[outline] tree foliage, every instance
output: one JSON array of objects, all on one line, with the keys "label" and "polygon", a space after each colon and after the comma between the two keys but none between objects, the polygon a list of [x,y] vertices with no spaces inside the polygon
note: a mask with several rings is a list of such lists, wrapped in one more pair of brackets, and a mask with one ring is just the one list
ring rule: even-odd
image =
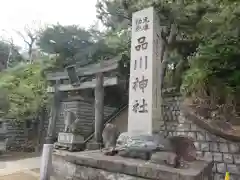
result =
[{"label": "tree foliage", "polygon": [[[186,63],[187,56],[194,52],[197,46],[201,39],[202,36],[196,35],[196,26],[202,19],[207,13],[211,13],[215,10],[210,3],[203,1],[173,1],[169,0],[165,1],[159,0],[144,1],[140,0],[133,1],[125,0],[116,0],[112,1],[108,0],[100,0],[97,5],[98,18],[110,29],[114,31],[130,30],[131,25],[132,13],[134,12],[150,6],[154,6],[158,15],[160,20],[161,30],[160,36],[161,40],[161,48],[160,55],[162,64],[161,65],[162,69],[160,74],[162,87],[163,85],[163,79],[166,73],[167,69],[169,63],[173,63],[176,68],[180,67],[178,71],[183,71]],[[177,58],[172,58],[172,52],[176,50],[181,57],[181,61],[170,61]]]},{"label": "tree foliage", "polygon": [[44,71],[49,68],[51,64],[42,63],[38,63],[28,64],[22,64],[17,66],[13,68],[9,68],[8,70],[1,72],[0,77],[0,92],[1,96],[0,117],[7,118],[19,120],[26,120],[26,118],[32,118],[36,116],[41,107],[45,105],[48,99],[48,96],[46,90],[46,80],[44,76]]},{"label": "tree foliage", "polygon": [[[162,28],[161,34],[162,46],[161,58],[162,64],[162,71],[160,76],[163,78],[167,75],[172,75],[167,80],[173,80],[174,85],[179,87],[182,86],[181,91],[188,97],[211,99],[211,103],[219,104],[230,103],[234,104],[239,103],[239,85],[240,81],[239,70],[239,40],[240,3],[237,1],[214,0],[208,1],[200,0],[196,1],[184,0],[186,1],[158,0],[145,1],[141,0],[132,1],[128,0],[100,0],[97,5],[97,9],[98,17],[108,29],[114,32],[128,31],[131,26],[131,18],[133,12],[137,11],[150,6],[154,6],[160,19],[160,24]],[[172,68],[168,68],[170,64]]]},{"label": "tree foliage", "polygon": [[104,53],[111,53],[111,52],[102,39],[103,38],[99,38],[99,32],[93,31],[88,31],[75,25],[67,26],[63,26],[59,24],[58,25],[48,26],[41,34],[38,43],[39,46],[44,52],[54,54],[58,54],[58,58],[60,66],[65,66],[69,64],[80,62],[84,63],[91,60],[95,60],[100,59],[99,57]]},{"label": "tree foliage", "polygon": [[20,53],[19,52],[18,47],[17,47],[12,44],[7,43],[2,41],[0,41],[0,63],[5,67],[12,67],[18,63],[22,61],[23,61],[23,59]]},{"label": "tree foliage", "polygon": [[240,71],[239,73],[240,64],[239,60],[240,54],[240,42],[239,35],[232,33],[229,34],[230,31],[216,33],[219,35],[214,34],[214,36],[209,38],[200,45],[195,55],[189,58],[190,66],[189,70],[185,73],[183,82],[182,87],[182,92],[187,96],[194,96],[198,98],[210,98],[212,103],[217,104],[228,104],[233,105],[239,102],[240,78]]},{"label": "tree foliage", "polygon": [[[50,26],[43,30],[40,36],[38,43],[39,46],[44,52],[56,54],[54,53],[65,53],[66,56],[70,56],[75,53],[75,51],[79,48],[87,47],[84,45],[91,42],[91,36],[89,32],[75,25],[67,26],[63,26],[59,24],[55,25]],[[69,50],[70,52],[66,51]]]}]

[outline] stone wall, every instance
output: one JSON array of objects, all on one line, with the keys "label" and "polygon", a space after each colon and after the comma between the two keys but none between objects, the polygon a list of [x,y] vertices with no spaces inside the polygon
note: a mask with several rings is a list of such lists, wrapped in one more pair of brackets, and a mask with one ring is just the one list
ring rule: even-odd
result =
[{"label": "stone wall", "polygon": [[214,161],[214,166],[213,171],[215,180],[220,180],[224,179],[224,175],[228,170],[231,176],[230,180],[240,180],[240,143],[231,142],[216,136],[205,130],[200,128],[194,124],[188,119],[186,119],[180,110],[180,105],[182,100],[181,96],[172,96],[174,95],[164,98],[164,119],[166,124],[161,127],[161,132],[169,136],[186,136],[190,137],[195,141],[195,145],[197,149],[198,158],[208,161]]},{"label": "stone wall", "polygon": [[7,149],[10,150],[22,150],[23,146],[27,143],[29,139],[33,139],[31,131],[32,131],[32,125],[31,127],[27,127],[26,124],[28,123],[24,122],[20,123],[17,124],[10,120],[5,120],[7,121],[2,121],[2,125],[0,131],[1,139],[3,139],[3,140],[7,138],[8,139],[7,144]]}]

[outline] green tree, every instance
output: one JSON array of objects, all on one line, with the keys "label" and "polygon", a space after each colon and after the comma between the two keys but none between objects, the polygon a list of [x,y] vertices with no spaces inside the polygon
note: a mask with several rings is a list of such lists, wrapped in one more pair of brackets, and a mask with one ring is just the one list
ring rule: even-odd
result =
[{"label": "green tree", "polygon": [[6,68],[8,67],[12,67],[18,63],[22,61],[23,61],[23,59],[20,53],[19,52],[19,48],[13,44],[10,44],[3,41],[0,41],[0,62],[2,66]]},{"label": "green tree", "polygon": [[203,16],[208,13],[213,12],[215,9],[214,5],[204,1],[173,1],[169,0],[165,1],[159,0],[144,1],[140,0],[133,1],[125,0],[116,0],[112,1],[108,0],[100,0],[96,6],[97,7],[98,17],[103,23],[106,26],[114,31],[121,31],[124,29],[129,31],[129,27],[131,26],[131,18],[133,12],[137,11],[150,6],[154,6],[157,12],[160,19],[160,25],[162,26],[161,35],[161,50],[160,55],[162,64],[161,79],[161,83],[163,86],[163,79],[166,73],[167,65],[173,58],[170,57],[170,52],[176,50],[181,56],[182,61],[174,62],[177,63],[174,67],[180,67],[181,70],[186,65],[177,65],[187,63],[186,57],[194,51],[201,39],[201,35],[196,35],[196,25],[201,21]]},{"label": "green tree", "polygon": [[[134,1],[126,0],[100,0],[97,5],[97,9],[98,17],[109,30],[115,32],[129,31],[131,26],[131,18],[133,12],[137,11],[150,6],[154,6],[160,19],[160,24],[162,28],[161,35],[161,58],[162,66],[161,77],[163,86],[163,79],[166,74],[173,76],[173,83],[179,87],[182,85],[182,92],[187,96],[207,99],[211,99],[212,104],[229,104],[236,107],[239,102],[239,64],[238,60],[239,54],[239,32],[240,3],[235,0],[231,1],[219,0],[203,1],[205,0],[189,1],[172,1],[154,0],[148,1],[138,0]],[[172,68],[166,68],[171,65]]]},{"label": "green tree", "polygon": [[38,41],[38,45],[42,51],[51,54],[58,54],[59,60],[62,65],[71,63],[71,61],[79,61],[79,59],[83,60],[88,59],[89,54],[91,54],[91,50],[90,48],[94,43],[90,33],[86,30],[74,25],[68,26],[63,26],[59,24],[55,25],[53,25],[48,27],[40,33],[40,36]]},{"label": "green tree", "polygon": [[0,116],[4,118],[8,118],[18,120],[26,120],[26,118],[31,118],[36,117],[39,111],[48,101],[48,96],[46,90],[46,80],[44,76],[44,71],[53,65],[49,64],[50,60],[43,63],[40,61],[32,64],[24,64],[18,65],[13,68],[9,68],[8,70],[1,72],[0,77],[0,90],[1,98],[0,96],[1,101],[0,108]]},{"label": "green tree", "polygon": [[10,50],[9,52],[10,47],[9,45],[3,42],[0,42],[0,61],[2,68],[6,68],[7,66]]},{"label": "green tree", "polygon": [[187,96],[193,96],[197,98],[207,99],[210,100],[211,104],[228,104],[235,107],[238,102],[239,104],[240,72],[239,74],[240,63],[238,59],[240,56],[240,41],[239,37],[240,33],[240,2],[221,2],[221,6],[217,14],[211,16],[205,19],[209,19],[208,26],[206,26],[206,22],[198,25],[201,26],[205,25],[205,34],[202,39],[203,39],[194,55],[189,58],[190,69],[186,72],[182,86],[182,92]]},{"label": "green tree", "polygon": [[64,67],[70,64],[75,64],[77,63],[82,65],[98,61],[104,58],[110,58],[114,57],[117,53],[118,49],[113,48],[108,44],[106,40],[106,36],[109,36],[107,31],[105,34],[99,31],[93,27],[88,30],[82,29],[75,25],[68,26],[64,26],[57,24],[59,25],[54,25],[47,28],[41,33],[38,43],[39,46],[44,52],[52,54],[58,54],[58,62],[60,67]]}]

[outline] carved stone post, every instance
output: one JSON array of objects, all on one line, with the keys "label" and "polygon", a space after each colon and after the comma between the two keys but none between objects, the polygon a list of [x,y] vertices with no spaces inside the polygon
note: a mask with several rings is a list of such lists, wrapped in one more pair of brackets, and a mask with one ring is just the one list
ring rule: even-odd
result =
[{"label": "carved stone post", "polygon": [[61,95],[62,95],[60,91],[59,92],[60,81],[56,81],[56,82],[53,100],[53,105],[51,109],[51,115],[50,117],[47,131],[46,144],[53,144],[54,142],[56,127],[56,123],[58,119],[59,115],[60,108],[61,104]]},{"label": "carved stone post", "polygon": [[57,123],[60,107],[61,97],[61,93],[59,90],[60,81],[56,81],[56,84],[54,90],[55,90],[54,92],[53,105],[51,111],[51,118],[50,116],[48,127],[46,140],[44,145],[41,159],[40,176],[40,180],[50,180],[50,176],[52,165],[52,153],[54,145],[54,138],[56,126],[56,121]]},{"label": "carved stone post", "polygon": [[95,139],[97,143],[102,143],[102,135],[104,122],[104,88],[103,84],[104,82],[104,78],[103,73],[99,73],[96,75],[96,79],[95,96]]}]

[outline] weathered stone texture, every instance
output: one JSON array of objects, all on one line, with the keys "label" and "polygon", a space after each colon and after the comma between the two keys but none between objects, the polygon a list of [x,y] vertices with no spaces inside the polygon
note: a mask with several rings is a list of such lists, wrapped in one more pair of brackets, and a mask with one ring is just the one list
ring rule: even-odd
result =
[{"label": "weathered stone texture", "polygon": [[[18,124],[14,123],[14,120],[5,120],[4,123],[4,132],[1,133],[1,131],[0,131],[0,135],[2,139],[8,139],[6,144],[7,150],[18,150],[16,151],[22,150],[24,145],[28,140],[31,135],[32,135],[32,131],[31,127],[26,127],[26,122],[19,122]],[[33,138],[32,136],[31,138]]]},{"label": "weathered stone texture", "polygon": [[[164,133],[165,128],[167,132],[165,132],[167,134],[170,136],[175,135],[185,135],[192,138],[195,142],[195,144],[197,151],[197,157],[204,160],[209,161],[214,161],[214,165],[213,170],[214,174],[214,179],[219,180],[224,179],[224,173],[228,170],[230,173],[232,179],[240,179],[240,143],[232,142],[226,140],[222,138],[216,136],[205,130],[200,128],[189,119],[185,118],[184,114],[182,114],[180,109],[179,104],[181,104],[181,97],[173,98],[169,97],[164,99],[165,104],[164,109],[167,112],[164,112],[164,119],[167,123],[162,127],[163,133]],[[174,108],[170,108],[167,106],[174,106]],[[173,118],[171,117],[176,116]]]},{"label": "weathered stone texture", "polygon": [[147,161],[118,157],[120,156],[105,156],[98,151],[93,151],[74,153],[67,152],[61,151],[56,151],[53,156],[53,169],[55,178],[59,180],[98,180],[96,179],[103,180],[205,180],[210,179],[209,175],[211,174],[212,163],[207,163],[203,161],[195,161],[194,163],[190,163],[188,169],[177,169],[169,167],[165,165],[159,165],[151,163]]},{"label": "weathered stone texture", "polygon": [[223,154],[223,161],[226,163],[233,163],[233,155],[231,154]]}]

